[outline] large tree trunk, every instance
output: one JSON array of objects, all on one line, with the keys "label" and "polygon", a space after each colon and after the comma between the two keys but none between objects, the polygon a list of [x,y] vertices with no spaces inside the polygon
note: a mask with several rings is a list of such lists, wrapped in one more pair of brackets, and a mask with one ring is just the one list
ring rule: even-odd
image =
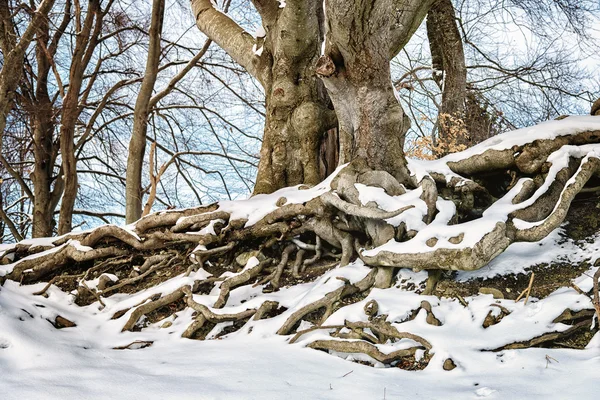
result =
[{"label": "large tree trunk", "polygon": [[333,111],[327,108],[328,99],[322,84],[314,72],[323,35],[323,25],[322,4],[317,1],[296,1],[280,11],[276,19],[262,18],[267,32],[264,45],[265,56],[271,58],[269,74],[262,81],[265,90],[267,111],[261,156],[254,193],[268,193],[280,188],[304,183],[313,185],[325,178],[321,174],[319,164],[319,147],[324,133],[329,129],[335,127],[336,121]]},{"label": "large tree trunk", "polygon": [[161,37],[165,7],[164,0],[154,0],[152,8],[152,18],[149,35],[150,39],[145,75],[137,99],[134,112],[134,119],[133,130],[129,146],[129,153],[127,162],[126,185],[126,222],[130,223],[139,219],[142,214],[142,173],[146,144],[148,119],[150,112],[150,103],[158,73],[161,50]]},{"label": "large tree trunk", "polygon": [[408,182],[410,174],[407,168],[403,150],[405,135],[411,123],[396,98],[390,75],[390,60],[404,45],[424,17],[428,7],[427,2],[406,1],[401,3],[388,0],[373,0],[358,3],[339,0],[326,0],[327,30],[325,55],[320,59],[317,72],[323,79],[333,103],[338,117],[340,133],[340,164],[359,158],[364,160],[371,169],[387,171],[401,182]]},{"label": "large tree trunk", "polygon": [[[192,0],[191,4],[199,29],[220,46],[236,61],[261,83],[265,92],[266,108],[266,117],[261,155],[254,193],[268,193],[283,187],[304,183],[316,184],[336,167],[330,162],[319,161],[320,150],[326,132],[336,126],[335,113],[331,110],[329,98],[314,71],[324,33],[323,24],[324,19],[322,2],[317,0],[291,0],[281,9],[277,1],[253,0],[261,18],[267,36],[255,39],[226,15],[215,8],[210,0]],[[328,155],[337,153],[329,150]],[[336,135],[328,135],[330,139]]]}]

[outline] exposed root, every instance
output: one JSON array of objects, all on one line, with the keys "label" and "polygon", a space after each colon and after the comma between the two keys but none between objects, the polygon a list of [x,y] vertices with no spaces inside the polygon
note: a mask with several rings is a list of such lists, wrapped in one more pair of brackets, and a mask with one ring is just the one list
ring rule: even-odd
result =
[{"label": "exposed root", "polygon": [[266,301],[261,304],[261,305],[256,311],[254,315],[253,319],[257,321],[260,320],[267,318],[268,315],[274,311],[279,307],[279,303],[275,301]]},{"label": "exposed root", "polygon": [[194,227],[198,229],[207,225],[210,221],[219,220],[228,221],[230,216],[229,213],[222,211],[216,211],[216,212],[193,215],[186,217],[180,218],[177,222],[171,229],[172,232],[181,232],[186,231],[190,228]]},{"label": "exposed root", "polygon": [[[118,283],[111,286],[101,291],[103,295],[107,295],[109,293],[117,290],[127,285],[130,285],[142,280],[149,275],[161,269],[171,267],[175,262],[180,261],[176,258],[171,258],[168,255],[164,257],[157,257],[156,259],[161,261],[158,261],[150,267],[150,266],[145,263],[139,270],[146,269],[146,271],[141,274],[128,279],[123,280]],[[172,257],[173,254],[169,255]]]},{"label": "exposed root", "polygon": [[394,351],[388,354],[381,352],[376,346],[364,341],[352,341],[330,340],[318,340],[309,344],[308,347],[319,350],[334,351],[344,353],[360,353],[365,354],[375,360],[384,364],[391,364],[405,357],[414,356],[416,352],[421,347],[414,347],[406,349]]},{"label": "exposed root", "polygon": [[[256,259],[253,259],[257,261],[251,265],[247,265],[244,270],[244,271],[232,277],[225,280],[220,287],[220,293],[218,298],[214,305],[215,308],[223,308],[227,300],[232,289],[245,283],[258,276],[263,269],[272,260],[268,259],[260,262]],[[253,261],[249,261],[250,264]]]},{"label": "exposed root", "polygon": [[159,308],[168,305],[177,301],[181,299],[185,296],[184,288],[189,288],[188,286],[184,286],[165,296],[163,296],[156,300],[150,301],[139,306],[133,311],[128,320],[123,327],[121,331],[131,331],[142,317]]},{"label": "exposed root", "polygon": [[316,325],[318,326],[313,326],[304,330],[298,331],[289,341],[290,345],[296,342],[299,338],[308,333],[318,330],[335,330],[339,331],[341,329],[345,327],[345,325]]},{"label": "exposed root", "polygon": [[316,242],[315,247],[315,254],[313,257],[309,258],[304,261],[304,265],[300,271],[300,272],[304,272],[304,268],[315,263],[321,259],[321,256],[323,252],[322,250],[321,243],[321,238],[317,235],[316,239],[315,237]]},{"label": "exposed root", "polygon": [[[182,274],[189,276],[194,272],[203,277],[166,295],[153,295],[132,309],[115,313],[115,319],[131,313],[122,331],[136,330],[144,316],[152,320],[189,306],[197,315],[181,336],[204,339],[217,323],[231,323],[235,326],[217,326],[218,336],[240,328],[248,320],[258,321],[278,315],[287,309],[270,300],[239,313],[218,313],[213,310],[225,308],[232,290],[246,285],[254,297],[264,283],[263,293],[317,278],[334,265],[346,266],[358,257],[372,270],[359,282],[352,283],[343,277],[341,286],[309,304],[291,311],[276,332],[282,336],[295,332],[303,321],[317,322],[315,326],[298,332],[290,339],[291,343],[316,330],[328,331],[331,340],[318,340],[308,345],[313,348],[346,353],[363,353],[384,364],[392,364],[414,355],[417,349],[431,350],[431,344],[427,340],[407,332],[400,332],[379,313],[378,302],[370,301],[365,308],[369,322],[348,322],[333,326],[322,325],[338,308],[361,299],[372,287],[389,288],[399,267],[431,271],[424,294],[432,294],[442,270],[476,270],[486,265],[514,242],[537,241],[547,236],[563,222],[570,205],[578,194],[598,190],[600,166],[599,151],[600,131],[587,131],[505,148],[496,146],[476,152],[447,156],[428,170],[426,166],[405,182],[400,182],[387,172],[369,170],[362,160],[354,161],[339,172],[331,181],[330,191],[318,186],[312,195],[280,196],[273,208],[240,215],[227,204],[214,204],[187,210],[173,210],[145,216],[131,228],[108,225],[86,232],[71,234],[42,245],[19,244],[5,251],[0,257],[6,275],[0,278],[0,284],[9,279],[25,284],[49,281],[36,295],[47,295],[52,284],[70,292],[77,288],[76,304],[107,303],[107,295],[137,292]],[[501,348],[520,348],[543,345],[563,339],[590,324],[589,311],[564,314],[557,322],[574,323],[567,331],[549,333],[522,343],[510,344]],[[420,346],[385,354],[376,346],[400,339],[414,339]],[[213,308],[196,302],[193,293],[209,294],[221,282]],[[510,311],[496,304],[501,313],[489,311],[483,324],[485,328],[499,323]],[[411,317],[424,310],[429,325],[442,325],[425,300]],[[593,302],[596,314],[600,317],[599,272],[594,275]],[[382,189],[365,190],[365,185]],[[98,285],[89,284],[96,278]]]},{"label": "exposed root", "polygon": [[530,227],[522,227],[517,223],[515,236],[515,240],[520,241],[538,241],[542,239],[559,226],[563,222],[572,201],[592,176],[598,172],[600,168],[600,160],[597,158],[589,158],[581,163],[580,167],[574,176],[569,179],[568,183],[562,191],[558,203],[555,204],[552,211],[548,217],[536,224]]},{"label": "exposed root", "polygon": [[541,346],[545,344],[569,337],[575,333],[585,329],[589,329],[592,323],[591,320],[586,320],[579,322],[562,332],[553,332],[544,334],[527,341],[509,344],[492,350],[490,351],[498,351],[510,349],[521,349]]},{"label": "exposed root", "polygon": [[428,273],[428,278],[426,283],[426,287],[423,292],[422,294],[425,295],[432,295],[434,292],[437,285],[437,284],[441,278],[442,274],[442,270],[429,270]]},{"label": "exposed root", "polygon": [[436,212],[437,212],[437,208],[436,203],[438,198],[438,194],[437,187],[434,181],[430,177],[426,177],[418,184],[422,189],[422,193],[420,197],[427,205],[427,212],[424,218],[424,222],[428,224],[432,222]]},{"label": "exposed root", "polygon": [[[193,321],[186,329],[182,334],[182,338],[192,339],[195,338],[197,332],[203,328],[206,322],[206,319],[203,314],[199,313],[194,319]],[[200,338],[203,339],[205,338]]]},{"label": "exposed root", "polygon": [[46,276],[57,270],[69,261],[83,262],[111,257],[126,255],[127,251],[123,249],[112,247],[93,249],[82,251],[71,245],[65,244],[56,251],[43,256],[23,260],[15,265],[14,269],[5,278],[26,283],[34,281]]},{"label": "exposed root", "polygon": [[376,270],[372,270],[365,278],[355,284],[351,284],[347,282],[339,288],[329,293],[320,299],[303,307],[291,315],[277,332],[279,335],[285,335],[291,332],[299,321],[307,315],[319,309],[323,308],[326,310],[322,320],[322,322],[328,318],[332,311],[334,303],[345,297],[349,296],[353,294],[362,292],[371,288],[375,281]]},{"label": "exposed root", "polygon": [[33,295],[45,295],[48,289],[54,284],[55,284],[60,281],[73,279],[73,280],[84,277],[85,273],[80,273],[82,274],[70,275],[58,275],[53,277],[44,287],[44,288],[38,291],[33,293]]},{"label": "exposed root", "polygon": [[231,250],[235,247],[235,242],[230,242],[228,244],[208,250],[196,250],[191,253],[190,258],[192,260],[192,264],[191,264],[186,272],[186,276],[189,276],[192,271],[197,267],[202,267],[205,261],[209,259],[212,256],[219,255],[227,252]]},{"label": "exposed root", "polygon": [[304,256],[306,252],[304,249],[299,249],[297,252],[295,261],[293,266],[292,273],[292,277],[297,279],[300,278],[300,273],[303,266]]},{"label": "exposed root", "polygon": [[189,287],[184,287],[183,290],[187,297],[186,298],[188,306],[198,312],[202,314],[208,321],[218,323],[218,322],[233,321],[250,318],[257,312],[253,309],[236,314],[217,314],[213,312],[206,306],[198,303],[194,301],[192,295],[191,291]]},{"label": "exposed root", "polygon": [[350,322],[346,321],[345,325],[352,330],[359,329],[363,330],[368,329],[375,333],[378,337],[377,343],[383,344],[389,339],[410,339],[419,343],[427,350],[431,350],[432,346],[427,340],[417,335],[406,332],[400,332],[388,322],[379,319],[375,319],[369,322]]},{"label": "exposed root", "polygon": [[398,196],[406,193],[406,188],[395,179],[392,175],[385,171],[375,171],[370,170],[363,172],[358,175],[357,182],[369,186],[379,187],[384,189],[387,194],[391,196]]},{"label": "exposed root", "polygon": [[392,212],[388,212],[373,208],[359,206],[345,201],[331,193],[328,192],[320,196],[324,203],[334,207],[348,215],[356,217],[374,219],[387,219],[395,217],[408,210],[414,207],[413,205],[404,207]]},{"label": "exposed root", "polygon": [[217,203],[214,203],[209,205],[183,210],[170,210],[148,215],[143,217],[135,223],[135,232],[142,234],[150,230],[166,226],[169,227],[175,225],[180,218],[216,211],[219,207]]},{"label": "exposed root", "polygon": [[271,284],[275,290],[280,287],[280,280],[284,270],[287,265],[288,259],[291,253],[296,249],[295,245],[290,244],[283,249],[282,256],[280,263],[277,266],[274,272],[273,277],[271,280]]}]

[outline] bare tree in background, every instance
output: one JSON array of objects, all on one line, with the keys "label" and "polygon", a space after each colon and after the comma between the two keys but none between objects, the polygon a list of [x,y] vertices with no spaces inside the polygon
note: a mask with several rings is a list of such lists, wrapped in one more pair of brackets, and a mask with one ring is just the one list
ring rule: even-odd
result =
[{"label": "bare tree in background", "polygon": [[[565,114],[581,114],[588,107],[586,103],[595,98],[593,91],[593,71],[586,68],[583,61],[598,51],[590,32],[590,22],[599,5],[589,1],[526,1],[496,2],[485,0],[461,1],[439,1],[434,3],[427,20],[427,35],[429,48],[424,48],[420,40],[413,40],[408,50],[395,60],[393,69],[395,85],[406,100],[407,111],[418,124],[411,129],[408,146],[412,155],[430,158],[433,154],[442,155],[451,150],[447,144],[453,143],[454,150],[460,150],[505,130],[529,125]],[[450,116],[458,103],[461,108],[462,118]],[[440,141],[448,127],[452,137]],[[419,38],[424,40],[424,34],[419,31]],[[430,153],[419,150],[424,146]],[[443,47],[437,44],[445,40]]]},{"label": "bare tree in background", "polygon": [[[434,143],[434,149],[436,143],[447,142],[454,139],[452,129],[457,129],[457,123],[464,122],[466,115],[467,87],[467,72],[462,39],[455,18],[455,11],[451,0],[436,0],[427,16],[427,33],[431,53],[433,76],[436,83],[442,92],[441,105],[438,116],[438,134]],[[459,137],[458,142],[463,144],[467,141],[465,137]]]},{"label": "bare tree in background", "polygon": [[152,4],[152,15],[149,33],[149,46],[145,74],[138,94],[134,112],[134,117],[133,129],[129,146],[129,152],[127,169],[126,196],[126,222],[130,223],[140,218],[142,211],[142,169],[145,152],[148,121],[150,110],[150,103],[158,73],[161,53],[161,39],[165,8],[165,0],[154,0]]},{"label": "bare tree in background", "polygon": [[143,197],[142,178],[143,160],[145,153],[147,133],[150,113],[158,105],[159,101],[169,94],[175,87],[198,62],[206,53],[210,44],[210,40],[206,41],[201,50],[187,63],[185,67],[174,76],[165,88],[154,94],[154,90],[160,66],[161,47],[161,38],[163,27],[165,0],[154,0],[152,8],[152,16],[149,34],[149,48],[145,74],[138,94],[133,116],[133,129],[129,146],[129,154],[127,162],[126,195],[126,222],[130,223],[142,217],[142,203]]},{"label": "bare tree in background", "polygon": [[[126,161],[122,148],[126,151],[135,114],[134,105],[145,71],[139,57],[149,42],[150,15],[145,14],[145,6],[132,7],[123,0],[101,1],[97,13],[92,2],[77,8],[71,0],[58,0],[49,16],[39,23],[31,46],[35,51],[24,53],[20,79],[11,80],[17,87],[4,135],[2,158],[3,226],[14,238],[51,236],[56,230],[57,206],[72,206],[71,221],[76,216],[77,225],[89,219],[107,222],[124,218],[118,199],[124,198]],[[241,185],[247,193],[251,184],[250,170],[255,168],[256,146],[237,145],[245,154],[228,159],[234,137],[248,135],[248,140],[258,144],[260,138],[246,134],[245,129],[258,121],[260,116],[248,118],[250,113],[259,113],[261,106],[256,103],[241,125],[228,111],[204,103],[204,96],[215,99],[238,98],[252,106],[251,87],[241,90],[231,83],[243,73],[231,69],[220,53],[211,53],[211,63],[204,65],[198,61],[209,49],[209,41],[197,48],[185,38],[171,34],[159,41],[161,62],[159,69],[160,88],[150,99],[150,137],[157,142],[157,165],[176,154],[178,159],[169,163],[171,171],[165,171],[166,183],[158,182],[155,197],[161,207],[197,203],[222,196],[238,196]],[[17,38],[27,26],[29,9],[8,2],[8,6],[18,28]],[[192,70],[196,71],[190,79],[203,84],[192,90],[180,91],[179,86]],[[192,197],[173,192],[181,183],[188,187]],[[64,174],[64,162],[76,165],[76,174]],[[194,138],[194,133],[202,129],[213,138]],[[65,183],[71,176],[71,194],[65,192]],[[235,173],[235,179],[228,179],[228,164]],[[63,158],[60,138],[67,149]],[[145,162],[143,154],[138,162],[143,169]],[[219,78],[216,85],[209,80]],[[215,158],[226,161],[214,163]],[[213,168],[206,168],[207,160]]]},{"label": "bare tree in background", "polygon": [[[18,35],[14,19],[18,17],[9,6],[8,0],[1,0],[0,5],[0,46],[3,56],[0,74],[0,149],[2,148],[4,132],[9,114],[13,108],[16,92],[21,80],[25,59],[25,53],[39,29],[43,30],[47,22],[48,15],[54,4],[54,0],[43,0],[35,10],[30,10],[32,17],[22,34]],[[33,198],[33,194],[24,183],[22,175],[18,174],[6,160],[4,155],[0,155],[0,159],[4,168],[22,187],[29,198]],[[3,210],[1,214],[3,220],[18,241],[22,236]]]},{"label": "bare tree in background", "polygon": [[[33,204],[32,238],[52,236],[54,227],[54,212],[60,200],[64,186],[64,180],[61,175],[54,179],[54,166],[59,153],[59,144],[54,139],[54,133],[57,128],[58,117],[50,95],[49,82],[50,74],[56,69],[55,58],[61,40],[72,18],[72,2],[67,0],[64,5],[64,11],[57,28],[51,33],[49,20],[45,20],[38,29],[35,52],[35,66],[30,67],[32,84],[22,85],[21,93],[23,105],[31,116],[31,123],[33,127],[33,151],[35,166],[31,175],[34,195]],[[33,74],[34,67],[38,68]]]}]

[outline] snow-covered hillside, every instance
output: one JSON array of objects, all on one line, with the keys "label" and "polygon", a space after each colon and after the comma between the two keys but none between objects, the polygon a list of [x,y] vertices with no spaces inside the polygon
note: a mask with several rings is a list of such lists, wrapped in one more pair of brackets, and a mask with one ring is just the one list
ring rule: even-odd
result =
[{"label": "snow-covered hillside", "polygon": [[[188,210],[172,210],[151,214],[128,226],[106,225],[87,232],[74,232],[59,238],[29,240],[0,249],[0,399],[45,398],[335,399],[356,398],[463,399],[467,398],[596,399],[600,388],[600,334],[592,300],[594,277],[600,257],[598,190],[600,117],[569,117],[500,135],[472,148],[434,161],[410,163],[412,184],[405,187],[384,171],[361,170],[357,163],[340,166],[332,176],[314,187],[293,187],[239,201],[225,201]],[[478,183],[485,172],[491,177],[485,188]],[[495,159],[493,172],[485,166]]]},{"label": "snow-covered hillside", "polygon": [[[70,296],[55,288],[50,289],[48,298],[31,295],[45,285],[20,286],[9,280],[0,289],[0,398],[4,400],[33,398],[48,399],[80,398],[93,399],[371,399],[596,399],[600,388],[600,334],[596,334],[585,350],[532,348],[521,350],[486,351],[517,341],[526,340],[549,331],[563,331],[570,326],[551,322],[567,307],[574,311],[591,307],[590,299],[565,286],[542,300],[530,298],[528,303],[494,299],[490,294],[465,298],[466,307],[456,300],[425,296],[396,287],[383,290],[374,289],[365,300],[335,312],[323,325],[336,325],[345,319],[364,320],[363,306],[372,298],[378,301],[380,311],[400,330],[422,335],[431,343],[433,356],[426,370],[418,371],[372,367],[352,362],[353,355],[337,357],[304,347],[305,343],[326,335],[318,330],[303,336],[296,344],[287,344],[291,337],[275,335],[279,318],[338,285],[337,275],[358,281],[369,270],[357,263],[347,267],[332,270],[315,282],[264,295],[258,290],[249,302],[240,305],[235,298],[247,298],[249,294],[233,292],[227,306],[220,313],[238,312],[266,299],[276,299],[291,308],[285,313],[272,319],[250,322],[241,330],[215,340],[195,341],[179,337],[192,318],[189,309],[149,327],[142,332],[121,332],[122,322],[110,319],[115,312],[138,303],[152,294],[171,290],[197,277],[178,277],[156,287],[131,296],[119,294],[105,299],[106,307],[100,310],[97,303],[81,308],[71,303]],[[513,245],[489,267],[477,272],[461,273],[459,280],[517,272],[534,263],[566,258],[574,262],[584,259],[595,261],[600,255],[600,238],[579,247],[570,241],[557,245],[560,236],[556,233],[539,243]],[[441,326],[428,325],[424,309],[411,321],[402,322],[425,299],[431,303],[434,315],[442,322]],[[494,303],[511,311],[499,324],[483,329],[482,323],[488,313],[501,311]],[[573,282],[584,291],[591,289],[593,268]],[[52,324],[58,314],[76,323],[76,327],[57,329]],[[113,349],[137,341],[154,342],[150,347],[125,350]],[[418,285],[427,275],[404,271],[402,277]],[[390,351],[411,346],[414,342],[404,339],[386,347]],[[208,305],[216,299],[216,295],[195,296],[195,300]],[[446,372],[441,365],[450,356],[458,367]]]}]

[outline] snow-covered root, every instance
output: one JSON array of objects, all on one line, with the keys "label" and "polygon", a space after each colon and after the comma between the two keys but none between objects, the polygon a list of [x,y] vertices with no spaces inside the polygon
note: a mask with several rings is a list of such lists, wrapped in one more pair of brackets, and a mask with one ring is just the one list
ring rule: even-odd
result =
[{"label": "snow-covered root", "polygon": [[[600,171],[600,118],[567,124],[568,129],[527,135],[505,134],[466,151],[435,161],[410,163],[414,173],[409,182],[398,182],[386,171],[371,171],[360,158],[339,169],[331,178],[313,188],[300,187],[283,189],[271,195],[260,195],[244,201],[226,202],[185,210],[172,210],[150,215],[126,227],[107,225],[93,230],[38,242],[26,241],[5,250],[0,257],[0,278],[29,284],[47,280],[67,290],[74,289],[77,304],[108,303],[113,295],[142,291],[175,278],[188,279],[187,283],[152,297],[116,318],[127,316],[123,331],[139,329],[141,320],[159,312],[171,315],[185,307],[197,314],[182,336],[189,338],[204,338],[210,327],[232,322],[236,330],[252,320],[270,319],[286,311],[275,332],[281,335],[294,334],[307,320],[319,327],[340,307],[356,302],[373,288],[390,288],[397,268],[421,270],[473,270],[483,267],[516,241],[539,241],[562,223],[573,199]],[[288,312],[271,299],[237,312],[221,314],[216,311],[228,307],[233,291],[271,293],[308,281],[316,281],[336,264],[343,268],[358,257],[372,270],[353,283],[342,276],[333,276],[343,284]],[[310,347],[346,353],[362,353],[388,365],[428,347],[424,338],[414,348],[385,354],[379,347],[388,340],[401,338],[383,320],[370,319],[369,325],[348,321],[334,331],[332,338],[315,341]],[[428,302],[420,305],[431,325],[441,325]],[[213,296],[210,303],[202,304],[193,298],[199,294]],[[427,291],[434,292],[434,279]],[[37,292],[45,295],[49,286]]]},{"label": "snow-covered root", "polygon": [[307,346],[314,349],[332,351],[351,354],[354,353],[362,353],[381,363],[391,365],[403,358],[407,357],[414,356],[417,350],[421,349],[421,347],[413,347],[406,349],[397,350],[386,354],[380,351],[376,346],[365,341],[350,341],[328,340],[316,340]]},{"label": "snow-covered root", "polygon": [[[293,313],[285,322],[277,332],[278,334],[283,335],[290,333],[299,322],[307,315],[320,309],[325,309],[324,313],[319,324],[321,324],[332,314],[335,303],[348,296],[366,291],[372,287],[375,281],[376,270],[374,269],[363,279],[355,284],[351,284],[348,280],[344,281],[344,285],[334,291],[327,293],[324,297],[305,306]],[[342,280],[344,278],[337,278]]]},{"label": "snow-covered root", "polygon": [[[511,243],[521,241],[539,241],[549,234],[563,222],[572,201],[590,179],[600,172],[600,146],[582,146],[585,149],[567,146],[548,157],[557,161],[550,168],[545,181],[536,192],[523,195],[525,191],[532,192],[531,187],[527,185],[528,180],[524,179],[507,194],[505,199],[500,200],[486,211],[481,219],[467,223],[449,226],[441,234],[434,229],[426,229],[420,232],[422,247],[416,251],[402,251],[410,248],[410,241],[400,244],[389,243],[376,249],[364,252],[361,257],[368,265],[391,267],[403,267],[417,269],[475,270],[480,269],[505,250]],[[464,240],[467,235],[471,236],[471,240]],[[481,232],[480,238],[472,238]],[[479,232],[469,232],[469,230],[479,230]],[[578,156],[584,158],[579,161]],[[518,197],[519,201],[513,201]]]}]

